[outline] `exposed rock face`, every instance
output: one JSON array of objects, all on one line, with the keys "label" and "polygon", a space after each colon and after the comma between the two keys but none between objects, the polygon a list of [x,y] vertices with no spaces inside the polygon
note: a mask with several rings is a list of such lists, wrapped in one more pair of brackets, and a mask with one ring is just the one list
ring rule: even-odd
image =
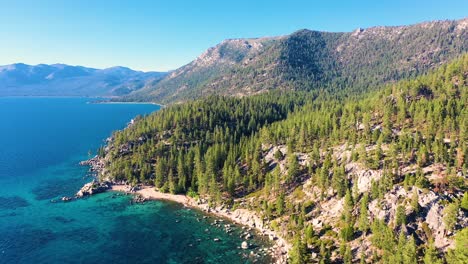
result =
[{"label": "exposed rock face", "polygon": [[432,229],[434,238],[434,245],[439,248],[444,248],[451,244],[450,243],[450,242],[445,235],[446,233],[446,228],[443,219],[443,213],[444,207],[438,203],[434,203],[430,208],[428,213],[426,217],[426,221],[429,227]]},{"label": "exposed rock face", "polygon": [[107,182],[98,182],[94,180],[91,182],[86,184],[77,192],[76,197],[82,197],[91,195],[99,193],[101,193],[107,190],[111,187],[109,183]]},{"label": "exposed rock face", "polygon": [[316,221],[317,225],[318,226],[320,226],[324,223],[328,223],[334,222],[338,220],[342,214],[344,206],[344,198],[340,199],[336,197],[333,197],[324,202],[319,206],[316,207],[313,212],[315,215],[314,220]]},{"label": "exposed rock face", "polygon": [[[389,223],[394,221],[397,207],[400,205],[404,206],[407,214],[412,212],[413,208],[409,204],[409,199],[413,196],[413,191],[415,189],[419,196],[418,203],[422,209],[418,216],[423,218],[422,219],[417,228],[423,230],[422,223],[426,223],[431,230],[432,235],[434,239],[434,245],[438,248],[445,249],[452,245],[453,241],[451,241],[447,235],[447,230],[444,221],[444,206],[439,203],[443,196],[438,195],[432,191],[424,192],[415,186],[413,190],[406,191],[402,186],[396,186],[386,194],[383,199],[379,199],[372,201],[369,205],[370,216],[376,218],[381,219]],[[463,214],[458,221],[460,223],[464,223],[466,219]]]},{"label": "exposed rock face", "polygon": [[383,220],[387,222],[393,220],[395,217],[396,209],[399,204],[401,204],[401,200],[409,196],[405,189],[400,186],[396,186],[391,190],[385,194],[384,198],[380,201],[377,199],[373,201],[369,204],[369,210],[371,217],[377,218]]},{"label": "exposed rock face", "polygon": [[419,196],[419,198],[418,202],[420,206],[426,208],[432,204],[433,203],[439,200],[439,196],[438,196],[432,191],[431,191],[427,193],[422,192],[420,188],[414,187],[417,191]]},{"label": "exposed rock face", "polygon": [[96,155],[96,156],[88,160],[82,161],[79,164],[83,166],[90,166],[90,171],[93,172],[97,172],[102,171],[105,167],[105,165],[103,161],[100,157]]},{"label": "exposed rock face", "polygon": [[376,182],[381,179],[382,175],[382,171],[380,170],[376,170],[368,169],[363,167],[358,163],[353,162],[346,165],[345,168],[347,172],[356,175],[356,181],[358,188],[359,192],[362,193],[366,192],[370,190],[372,181]]}]

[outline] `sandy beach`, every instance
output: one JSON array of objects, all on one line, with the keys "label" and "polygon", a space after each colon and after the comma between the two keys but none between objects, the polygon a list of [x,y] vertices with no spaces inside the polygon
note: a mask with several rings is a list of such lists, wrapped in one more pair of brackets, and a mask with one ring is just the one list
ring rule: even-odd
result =
[{"label": "sandy beach", "polygon": [[[194,206],[196,203],[193,199],[187,196],[183,195],[176,195],[167,193],[163,193],[156,191],[154,187],[150,186],[142,186],[140,189],[135,192],[132,192],[132,193],[141,195],[143,198],[151,200],[165,200],[172,201],[189,206]],[[112,185],[111,190],[111,191],[128,192],[129,192],[129,186],[125,185]]]}]

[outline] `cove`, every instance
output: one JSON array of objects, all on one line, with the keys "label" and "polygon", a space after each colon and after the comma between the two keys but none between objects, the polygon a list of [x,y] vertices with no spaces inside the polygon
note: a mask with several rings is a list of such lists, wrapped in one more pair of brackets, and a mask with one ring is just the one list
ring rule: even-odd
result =
[{"label": "cove", "polygon": [[[79,161],[84,160],[93,155],[98,147],[105,144],[105,140],[113,131],[124,128],[131,119],[138,115],[144,115],[158,110],[160,106],[149,104],[93,104],[91,98],[51,98],[9,97],[0,99],[0,263],[221,263],[248,263],[253,261],[246,252],[238,248],[243,240],[239,237],[243,230],[237,225],[229,235],[222,229],[212,225],[215,218],[171,202],[153,201],[134,205],[130,196],[109,192],[69,202],[50,202],[63,196],[72,196],[85,183],[91,181],[86,168],[78,165]],[[261,247],[265,242],[255,238],[252,243]],[[267,256],[259,259],[260,263],[267,263],[271,261]]]}]

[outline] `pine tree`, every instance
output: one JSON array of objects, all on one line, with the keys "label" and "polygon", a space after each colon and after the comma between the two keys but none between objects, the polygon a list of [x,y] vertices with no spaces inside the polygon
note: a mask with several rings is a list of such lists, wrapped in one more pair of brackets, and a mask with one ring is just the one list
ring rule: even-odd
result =
[{"label": "pine tree", "polygon": [[156,164],[155,179],[154,183],[157,188],[161,188],[164,183],[164,177],[167,172],[166,171],[166,164],[165,159],[162,158],[158,160]]},{"label": "pine tree", "polygon": [[352,254],[350,246],[346,246],[346,249],[344,255],[343,260],[345,264],[352,264]]},{"label": "pine tree", "polygon": [[347,180],[345,176],[345,170],[344,166],[335,166],[334,171],[333,169],[332,186],[337,192],[339,198],[340,196],[340,198],[344,196],[347,188]]},{"label": "pine tree", "polygon": [[411,205],[415,213],[418,214],[420,209],[419,203],[418,200],[419,202],[419,197],[418,193],[416,189],[413,189],[413,193],[411,199]]},{"label": "pine tree", "polygon": [[349,224],[349,223],[353,222],[352,216],[352,212],[354,205],[352,198],[351,193],[349,189],[347,189],[346,194],[344,198],[344,209],[343,207],[344,222]]},{"label": "pine tree", "polygon": [[299,163],[296,155],[293,153],[288,152],[288,169],[286,182],[289,183],[293,182],[299,174]]},{"label": "pine tree", "polygon": [[305,237],[306,243],[310,245],[311,244],[312,244],[314,236],[315,233],[312,225],[308,225],[307,228],[306,227],[304,234],[305,232]]},{"label": "pine tree", "polygon": [[447,229],[448,230],[452,231],[455,225],[457,220],[457,216],[459,208],[459,205],[457,201],[451,203],[445,207],[444,212],[443,210],[444,216],[443,221]]},{"label": "pine tree", "polygon": [[294,239],[293,246],[291,249],[290,254],[290,258],[288,262],[288,263],[295,264],[304,264],[307,262],[306,255],[306,248],[299,235],[296,235]]},{"label": "pine tree", "polygon": [[376,169],[380,167],[380,161],[382,160],[383,156],[383,151],[381,145],[381,143],[379,142],[376,147],[374,154],[373,167],[374,168]]},{"label": "pine tree", "polygon": [[426,147],[423,143],[420,147],[419,152],[418,150],[417,162],[420,167],[424,167],[428,162],[428,157],[429,155]]},{"label": "pine tree", "polygon": [[176,194],[176,190],[177,191],[175,182],[172,169],[170,169],[168,175],[168,184],[169,192],[172,194]]},{"label": "pine tree", "polygon": [[398,237],[398,241],[397,246],[395,252],[385,252],[390,254],[390,257],[394,259],[394,262],[399,263],[404,263],[404,256],[406,248],[407,240],[405,235],[401,230]]},{"label": "pine tree", "polygon": [[468,211],[468,192],[465,192],[462,199],[460,206],[463,210]]},{"label": "pine tree", "polygon": [[359,230],[363,232],[365,234],[369,228],[368,211],[368,195],[369,194],[365,193],[361,200],[360,210],[359,221]]},{"label": "pine tree", "polygon": [[183,155],[181,151],[180,154],[178,158],[178,162],[177,169],[178,177],[177,192],[181,192],[185,193],[186,192],[186,188],[187,176],[185,170],[184,156]]},{"label": "pine tree", "polygon": [[281,216],[284,212],[284,202],[285,204],[284,197],[284,193],[281,193],[278,197],[276,203],[276,211],[279,216]]},{"label": "pine tree", "polygon": [[395,217],[395,226],[405,225],[406,223],[406,214],[404,206],[400,205],[398,205],[396,210]]},{"label": "pine tree", "polygon": [[320,249],[320,264],[327,264],[331,263],[330,259],[330,255],[329,251],[326,247],[324,242],[322,241]]},{"label": "pine tree", "polygon": [[406,264],[417,264],[417,250],[414,238],[413,236],[410,236],[405,246],[405,249],[403,257],[403,263]]},{"label": "pine tree", "polygon": [[449,250],[447,257],[447,262],[451,264],[464,264],[468,263],[468,228],[466,227],[461,230],[455,235],[455,247],[456,248]]},{"label": "pine tree", "polygon": [[343,219],[344,220],[343,225],[344,225],[340,232],[341,236],[344,241],[349,241],[353,239],[354,233],[354,220],[352,214],[353,209],[354,205],[352,198],[351,193],[349,189],[347,189],[346,194],[344,198]]},{"label": "pine tree", "polygon": [[437,251],[434,245],[433,241],[430,241],[428,245],[426,246],[424,258],[424,264],[442,264],[443,262],[437,255]]},{"label": "pine tree", "polygon": [[361,143],[358,149],[358,151],[359,161],[364,164],[367,164],[367,152],[365,144]]}]

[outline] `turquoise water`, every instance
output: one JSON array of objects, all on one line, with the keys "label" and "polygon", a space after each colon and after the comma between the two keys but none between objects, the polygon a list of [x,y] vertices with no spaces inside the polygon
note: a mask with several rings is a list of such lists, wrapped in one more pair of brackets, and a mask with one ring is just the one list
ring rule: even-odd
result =
[{"label": "turquoise water", "polygon": [[[106,193],[75,201],[51,203],[52,199],[73,195],[83,184],[91,180],[86,168],[79,166],[78,162],[85,159],[95,151],[114,130],[121,129],[135,116],[158,110],[159,106],[140,104],[89,104],[87,98],[0,98],[0,263],[229,263],[249,263],[254,259],[244,256],[249,253],[238,249],[242,241],[239,237],[242,231],[238,226],[232,234],[226,234],[223,229],[212,226],[213,217],[204,218],[200,211],[188,209],[173,203],[156,201],[143,204],[133,204],[129,196],[116,193]],[[263,246],[266,242],[254,239],[253,244]],[[258,261],[265,263],[271,261],[267,256]],[[216,243],[213,238],[221,238]]]}]

